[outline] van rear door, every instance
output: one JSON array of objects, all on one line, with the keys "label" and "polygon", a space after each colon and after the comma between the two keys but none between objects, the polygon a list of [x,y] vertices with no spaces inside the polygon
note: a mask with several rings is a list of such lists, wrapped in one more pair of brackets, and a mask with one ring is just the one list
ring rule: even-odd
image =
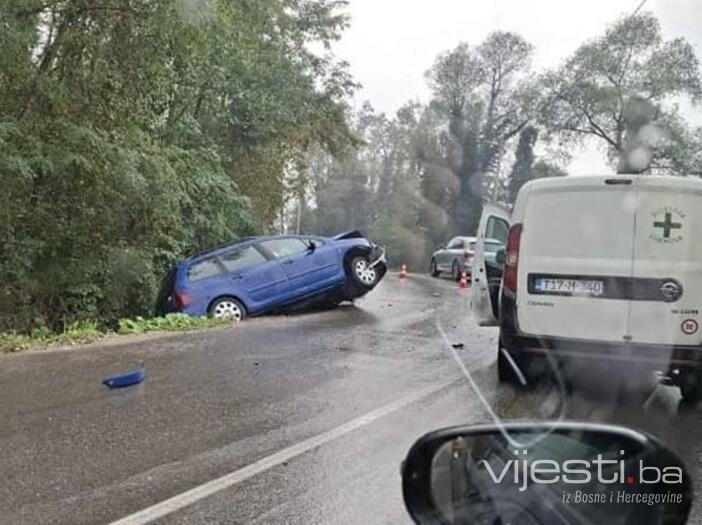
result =
[{"label": "van rear door", "polygon": [[[486,258],[486,252],[493,253],[499,243],[505,244],[509,228],[510,214],[508,210],[496,204],[486,204],[482,213],[477,233],[471,270],[471,287],[470,292],[472,313],[475,320],[480,326],[493,326],[498,324],[498,308],[499,292],[502,279],[502,265],[495,262],[494,257]],[[486,250],[486,239],[489,244],[490,250]]]},{"label": "van rear door", "polygon": [[702,218],[702,182],[696,179],[642,176],[634,178],[638,196],[633,264],[633,281],[630,327],[632,342],[669,345],[698,345],[702,342],[700,310],[702,310]]},{"label": "van rear door", "polygon": [[532,186],[525,200],[523,209],[515,210],[513,221],[523,223],[519,258],[517,290],[517,311],[519,329],[526,334],[574,339],[622,342],[628,334],[629,301],[621,286],[631,277],[636,209],[636,192],[625,180],[601,177],[568,177]]}]

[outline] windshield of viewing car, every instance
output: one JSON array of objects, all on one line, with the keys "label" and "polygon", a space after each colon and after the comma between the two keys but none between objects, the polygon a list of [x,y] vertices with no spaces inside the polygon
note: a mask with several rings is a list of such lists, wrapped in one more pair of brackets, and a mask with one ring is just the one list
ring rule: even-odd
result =
[{"label": "windshield of viewing car", "polygon": [[[399,464],[413,441],[439,427],[520,420],[612,423],[648,433],[682,458],[694,483],[700,485],[702,373],[702,76],[702,3],[694,0],[487,1],[253,0],[0,0],[0,473],[1,522],[14,523],[274,523],[407,523],[410,519],[400,497]],[[702,505],[694,499],[689,523],[702,523]],[[506,443],[527,446],[505,432]]]}]

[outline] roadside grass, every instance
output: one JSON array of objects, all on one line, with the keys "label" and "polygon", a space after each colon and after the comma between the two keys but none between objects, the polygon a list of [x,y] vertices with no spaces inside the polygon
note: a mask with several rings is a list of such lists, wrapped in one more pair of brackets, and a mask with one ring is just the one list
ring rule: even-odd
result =
[{"label": "roadside grass", "polygon": [[74,344],[96,340],[104,335],[96,321],[79,321],[66,326],[62,332],[54,332],[44,327],[35,329],[29,333],[22,333],[10,332],[0,334],[0,353],[8,353],[17,352],[31,348],[39,347],[54,344]]},{"label": "roadside grass", "polygon": [[[70,345],[91,342],[109,335],[115,335],[114,331],[103,329],[97,321],[80,321],[69,325],[61,332],[54,332],[46,328],[38,328],[29,333],[20,333],[14,332],[0,333],[0,354],[20,352],[25,350],[55,345]],[[133,319],[122,319],[118,321],[117,334],[121,335],[163,331],[179,331],[199,329],[222,325],[233,322],[229,319],[216,319],[205,317],[195,317],[182,314],[169,314],[164,317],[151,318],[137,317]]]},{"label": "roadside grass", "polygon": [[233,322],[229,319],[225,318],[216,319],[214,318],[190,316],[183,314],[169,314],[164,317],[147,318],[137,317],[134,319],[123,319],[119,320],[117,333],[122,334],[129,334],[142,333],[154,331],[171,331],[188,330],[211,327],[225,324]]}]

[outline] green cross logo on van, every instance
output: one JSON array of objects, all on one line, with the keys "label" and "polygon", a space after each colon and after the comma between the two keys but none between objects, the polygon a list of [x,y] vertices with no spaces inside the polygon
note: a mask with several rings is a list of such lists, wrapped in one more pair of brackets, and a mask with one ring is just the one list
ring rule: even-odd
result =
[{"label": "green cross logo on van", "polygon": [[653,224],[653,231],[650,236],[651,240],[666,244],[674,244],[683,240],[682,232],[683,224],[683,220],[685,217],[685,213],[678,209],[673,207],[665,207],[655,210],[652,214],[654,219]]}]

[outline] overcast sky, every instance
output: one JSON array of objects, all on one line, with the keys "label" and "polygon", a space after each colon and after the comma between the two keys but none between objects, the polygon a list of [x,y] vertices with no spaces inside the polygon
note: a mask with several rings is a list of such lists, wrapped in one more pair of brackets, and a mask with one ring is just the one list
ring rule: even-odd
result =
[{"label": "overcast sky", "polygon": [[[351,26],[334,49],[337,55],[349,62],[354,76],[363,86],[357,96],[357,101],[369,100],[377,110],[392,114],[407,101],[414,98],[426,101],[429,95],[423,75],[438,54],[454,47],[462,41],[477,45],[491,32],[497,30],[516,31],[536,47],[533,63],[536,70],[557,66],[583,42],[604,32],[606,26],[623,15],[632,13],[642,0],[350,0]],[[682,36],[694,45],[698,57],[702,57],[702,0],[648,0],[644,9],[652,11],[659,17],[666,38]],[[574,160],[569,169],[573,174],[611,171],[603,162],[603,153],[587,147]],[[702,112],[698,108],[688,115],[695,123],[702,124]]]}]

